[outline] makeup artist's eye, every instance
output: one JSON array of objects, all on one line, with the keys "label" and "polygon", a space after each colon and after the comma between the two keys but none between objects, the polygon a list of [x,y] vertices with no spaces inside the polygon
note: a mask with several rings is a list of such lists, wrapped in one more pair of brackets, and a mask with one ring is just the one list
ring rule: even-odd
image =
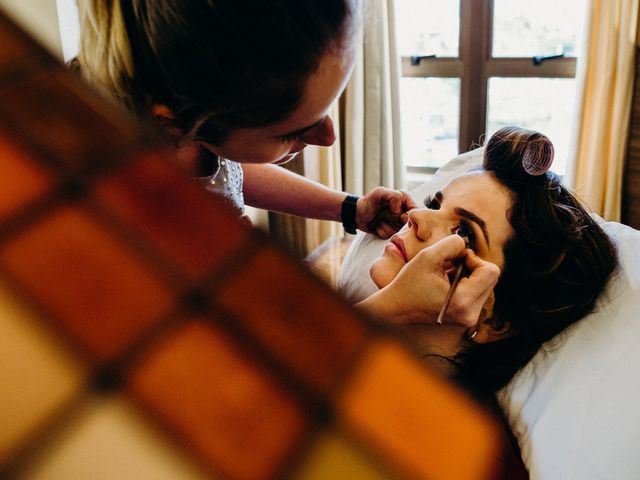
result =
[{"label": "makeup artist's eye", "polygon": [[462,220],[455,233],[463,238],[468,248],[475,250],[475,244],[476,242],[475,235],[472,228],[468,222],[464,220]]},{"label": "makeup artist's eye", "polygon": [[302,140],[302,136],[298,134],[293,134],[289,135],[284,135],[277,138],[283,143],[291,143],[297,141]]},{"label": "makeup artist's eye", "polygon": [[440,208],[440,203],[436,198],[429,195],[425,198],[424,202],[424,206],[429,209],[435,210],[439,210]]}]

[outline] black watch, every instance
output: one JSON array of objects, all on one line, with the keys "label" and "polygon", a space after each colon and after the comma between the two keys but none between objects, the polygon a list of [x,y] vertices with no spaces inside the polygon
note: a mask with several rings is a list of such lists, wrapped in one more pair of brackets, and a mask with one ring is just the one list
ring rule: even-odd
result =
[{"label": "black watch", "polygon": [[341,214],[342,224],[346,232],[350,234],[355,234],[357,226],[356,217],[356,207],[359,197],[352,195],[347,195],[347,196],[342,203],[341,210]]}]

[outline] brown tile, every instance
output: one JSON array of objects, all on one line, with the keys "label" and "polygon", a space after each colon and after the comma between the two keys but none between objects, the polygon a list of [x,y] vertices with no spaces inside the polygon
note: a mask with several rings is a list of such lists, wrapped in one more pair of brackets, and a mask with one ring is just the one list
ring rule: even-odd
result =
[{"label": "brown tile", "polygon": [[112,152],[133,141],[137,134],[137,128],[124,112],[112,107],[92,93],[88,91],[86,86],[71,72],[52,73],[45,75],[40,75],[0,92],[0,113],[2,117],[11,119],[7,124],[14,132],[62,165],[75,169],[86,169],[94,167]]},{"label": "brown tile", "polygon": [[227,310],[237,316],[242,327],[246,329],[292,370],[315,388],[324,391],[329,390],[347,362],[363,340],[365,328],[356,315],[326,288],[320,288],[320,282],[280,253],[270,248],[265,248],[214,293],[216,301]]},{"label": "brown tile", "polygon": [[497,427],[480,408],[451,385],[427,371],[419,360],[391,340],[379,340],[371,343],[338,400],[338,409],[345,428],[352,430],[385,458],[387,462],[411,478],[436,478],[444,480],[477,480],[494,478],[495,455],[498,451]]},{"label": "brown tile", "polygon": [[76,415],[39,455],[32,457],[25,469],[16,475],[15,479],[34,480],[109,479],[198,480],[212,479],[210,475],[204,472],[162,432],[152,425],[123,397],[92,398]]},{"label": "brown tile", "polygon": [[237,249],[250,232],[224,204],[214,201],[211,194],[205,191],[191,179],[180,174],[168,163],[169,159],[158,152],[141,152],[141,160],[97,185],[96,195],[107,207],[143,233],[158,246],[160,250],[191,275],[200,276]]},{"label": "brown tile", "polygon": [[28,289],[31,294],[54,313],[62,328],[75,337],[97,357],[104,359],[117,353],[157,319],[166,312],[172,301],[171,293],[122,243],[93,220],[80,208],[66,207],[55,212],[5,245],[0,252],[0,268],[5,268]]},{"label": "brown tile", "polygon": [[0,176],[0,221],[12,214],[19,208],[43,194],[51,185],[51,179],[46,172],[40,169],[31,156],[7,136],[5,132],[0,131],[0,162],[2,166],[2,172]]},{"label": "brown tile", "polygon": [[132,389],[145,403],[149,405],[225,478],[236,479],[264,479],[271,478],[306,425],[304,415],[295,401],[277,385],[266,370],[258,365],[242,350],[217,328],[203,320],[195,320],[183,325],[168,338],[155,347],[133,374],[131,380]]},{"label": "brown tile", "polygon": [[41,51],[33,41],[32,41],[0,12],[0,71],[5,69],[16,61],[24,58],[35,53],[40,53]]},{"label": "brown tile", "polygon": [[0,464],[1,466],[16,450],[25,445],[30,438],[44,423],[79,391],[87,375],[85,369],[75,357],[44,327],[42,319],[22,302],[17,299],[13,293],[4,283],[0,283],[0,382],[2,393],[0,400]]}]

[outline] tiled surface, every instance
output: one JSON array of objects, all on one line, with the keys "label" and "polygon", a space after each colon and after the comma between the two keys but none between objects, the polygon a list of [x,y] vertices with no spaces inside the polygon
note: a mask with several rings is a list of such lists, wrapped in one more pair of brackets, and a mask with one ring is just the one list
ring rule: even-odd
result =
[{"label": "tiled surface", "polygon": [[[486,419],[470,401],[457,398],[452,388],[435,378],[425,374],[425,370],[418,360],[396,343],[386,339],[371,342],[367,351],[361,356],[359,364],[338,400],[340,415],[344,424],[364,437],[372,440],[383,456],[397,460],[396,468],[408,475],[418,478],[435,478],[456,480],[482,478],[490,473],[486,458],[499,446],[485,435],[492,428]],[[450,452],[454,449],[464,453],[464,461]]]},{"label": "tiled surface", "polygon": [[2,162],[3,171],[0,179],[0,219],[6,218],[21,208],[43,195],[51,186],[51,179],[35,163],[33,157],[18,145],[7,135],[0,132],[0,149],[3,153]]},{"label": "tiled surface", "polygon": [[168,150],[151,145],[148,135],[137,132],[129,118],[101,100],[0,18],[0,234],[0,478],[42,479],[127,478],[143,479],[396,478],[491,478],[491,452],[497,448],[492,424],[466,397],[429,373],[401,344],[344,304],[323,285],[254,231],[239,223],[232,212],[175,171]]},{"label": "tiled surface", "polygon": [[159,250],[192,276],[201,277],[215,265],[226,261],[233,252],[241,248],[246,232],[238,222],[227,222],[227,217],[212,205],[210,195],[200,189],[194,189],[192,180],[176,175],[176,170],[167,163],[162,156],[145,153],[139,161],[103,180],[96,187],[96,195],[105,207],[150,239]]},{"label": "tiled surface", "polygon": [[143,401],[164,418],[206,459],[210,459],[212,468],[217,469],[226,477],[247,479],[258,478],[271,478],[303,431],[306,422],[304,413],[294,397],[279,386],[251,355],[234,344],[233,340],[213,325],[217,322],[200,319],[185,323],[149,352],[140,365],[135,367],[131,380],[132,389]]},{"label": "tiled surface", "polygon": [[171,292],[116,238],[93,220],[88,211],[75,207],[63,207],[8,241],[0,253],[0,265],[22,284],[50,310],[55,321],[100,359],[106,359],[121,351],[138,335],[166,312],[172,299]]},{"label": "tiled surface", "polygon": [[10,457],[12,452],[24,446],[39,425],[47,421],[50,416],[81,390],[88,372],[73,354],[57,342],[55,336],[44,327],[42,319],[15,296],[4,283],[0,283],[0,383],[2,392],[0,402],[0,465]]},{"label": "tiled surface", "polygon": [[89,398],[75,419],[67,424],[55,441],[43,447],[42,451],[35,455],[32,462],[18,475],[17,479],[44,480],[118,479],[157,480],[203,480],[212,478],[192,462],[171,439],[138,412],[127,399],[119,397]]},{"label": "tiled surface", "polygon": [[324,391],[330,389],[364,339],[365,328],[358,317],[346,307],[337,303],[327,290],[320,288],[313,278],[301,276],[293,265],[286,261],[283,255],[270,248],[265,248],[241,268],[220,288],[213,292],[218,303],[236,316],[240,325],[261,341],[270,352],[312,387]]},{"label": "tiled surface", "polygon": [[375,459],[361,451],[362,446],[346,438],[338,432],[326,432],[317,436],[313,447],[293,477],[296,480],[350,480],[354,479],[363,480],[393,480],[399,478],[386,467],[378,463]]}]

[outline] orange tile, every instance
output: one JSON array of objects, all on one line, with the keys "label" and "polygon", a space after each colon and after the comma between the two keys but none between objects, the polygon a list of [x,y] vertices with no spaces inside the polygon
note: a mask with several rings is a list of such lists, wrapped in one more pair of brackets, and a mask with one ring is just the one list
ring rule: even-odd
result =
[{"label": "orange tile", "polygon": [[331,387],[346,364],[363,340],[366,329],[354,312],[337,299],[329,289],[282,254],[270,248],[265,248],[221,287],[217,287],[213,293],[217,302],[227,310],[235,315],[242,326],[249,331],[278,358],[297,374],[317,389],[325,391]]},{"label": "orange tile", "polygon": [[233,213],[224,205],[215,201],[211,195],[190,179],[178,173],[175,168],[168,164],[169,159],[159,152],[141,152],[139,161],[97,185],[96,195],[107,207],[143,233],[165,254],[191,275],[201,276],[219,262],[226,259],[231,252],[236,251],[249,233],[249,229],[241,224]]},{"label": "orange tile", "polygon": [[295,401],[277,385],[266,370],[258,365],[223,333],[204,320],[195,320],[183,325],[168,338],[156,346],[133,373],[131,383],[133,391],[152,408],[225,478],[236,479],[266,479],[271,477],[284,460],[292,445],[299,437],[305,424],[304,415]]},{"label": "orange tile", "polygon": [[90,169],[98,167],[113,152],[132,142],[138,134],[135,124],[124,113],[99,98],[71,72],[52,72],[45,75],[38,75],[8,89],[0,90],[0,118],[12,119],[7,124],[13,133],[43,152],[49,158],[56,160],[58,164],[75,169]]},{"label": "orange tile", "polygon": [[31,294],[53,312],[60,326],[75,337],[96,356],[104,360],[119,352],[146,328],[167,311],[172,301],[172,295],[120,241],[104,230],[80,208],[67,207],[57,211],[12,240],[0,250],[0,268],[5,268],[28,289]]},{"label": "orange tile", "polygon": [[359,365],[345,385],[338,401],[338,408],[345,428],[352,430],[399,470],[413,478],[435,478],[445,480],[478,480],[494,478],[495,455],[499,447],[497,427],[481,408],[448,383],[428,372],[419,361],[391,339],[373,341],[363,356]]},{"label": "orange tile", "polygon": [[50,186],[52,182],[43,170],[39,169],[31,156],[7,136],[5,132],[0,131],[0,155],[2,166],[2,173],[0,177],[0,220],[13,213],[19,208],[43,194]]}]

